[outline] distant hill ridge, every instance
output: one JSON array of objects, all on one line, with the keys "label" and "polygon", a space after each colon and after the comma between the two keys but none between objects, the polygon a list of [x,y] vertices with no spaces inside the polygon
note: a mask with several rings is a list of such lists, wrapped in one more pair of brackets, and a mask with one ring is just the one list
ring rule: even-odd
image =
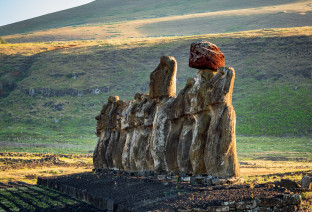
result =
[{"label": "distant hill ridge", "polygon": [[186,0],[177,0],[169,1],[161,0],[157,1],[149,0],[143,0],[139,1],[135,0],[97,0],[88,4],[58,12],[53,13],[34,18],[0,27],[0,36],[17,34],[18,33],[28,33],[40,30],[44,30],[72,26],[93,25],[113,23],[124,21],[145,19],[170,16],[188,14],[230,10],[263,7],[268,6],[282,5],[284,4],[301,2],[297,0],[258,1],[259,0],[238,0],[234,2],[230,0],[224,0],[220,1],[216,0],[199,0],[195,2],[191,2]]}]

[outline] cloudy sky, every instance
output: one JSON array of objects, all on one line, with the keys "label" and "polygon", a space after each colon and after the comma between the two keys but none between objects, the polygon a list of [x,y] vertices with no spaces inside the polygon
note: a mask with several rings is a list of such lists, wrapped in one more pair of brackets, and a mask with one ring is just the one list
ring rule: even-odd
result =
[{"label": "cloudy sky", "polygon": [[88,3],[94,0],[0,0],[0,26],[6,25],[12,23],[28,19],[46,14],[66,9],[74,7]]}]

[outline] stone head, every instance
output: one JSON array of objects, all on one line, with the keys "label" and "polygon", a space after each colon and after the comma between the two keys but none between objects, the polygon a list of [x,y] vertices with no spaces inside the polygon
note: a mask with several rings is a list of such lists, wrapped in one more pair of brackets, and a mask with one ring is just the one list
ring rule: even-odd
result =
[{"label": "stone head", "polygon": [[170,56],[166,56],[165,54],[165,56],[161,56],[160,59],[160,64],[165,65],[163,66],[168,66],[170,70],[171,69],[174,69],[177,63],[174,57]]},{"label": "stone head", "polygon": [[135,101],[136,101],[140,102],[142,99],[142,93],[136,93],[134,97]]},{"label": "stone head", "polygon": [[117,102],[119,100],[119,96],[109,96],[108,101],[110,103]]}]

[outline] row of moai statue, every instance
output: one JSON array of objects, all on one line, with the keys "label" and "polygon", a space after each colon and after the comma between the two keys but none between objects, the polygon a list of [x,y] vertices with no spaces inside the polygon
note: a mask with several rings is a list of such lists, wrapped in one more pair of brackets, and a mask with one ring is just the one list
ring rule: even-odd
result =
[{"label": "row of moai statue", "polygon": [[108,169],[112,168],[130,171],[141,171],[148,170],[168,173],[205,174],[216,177],[236,177],[240,174],[236,151],[236,136],[235,132],[236,118],[234,109],[232,105],[232,96],[235,73],[233,68],[224,66],[224,56],[217,46],[207,41],[191,43],[189,66],[199,70],[196,78],[189,78],[185,86],[176,97],[176,87],[177,61],[172,56],[161,56],[159,65],[150,75],[150,94],[136,93],[133,100],[129,101],[119,100],[119,96],[111,96],[103,106],[100,114],[96,117],[97,125],[96,133],[99,138],[93,157],[95,169]]}]

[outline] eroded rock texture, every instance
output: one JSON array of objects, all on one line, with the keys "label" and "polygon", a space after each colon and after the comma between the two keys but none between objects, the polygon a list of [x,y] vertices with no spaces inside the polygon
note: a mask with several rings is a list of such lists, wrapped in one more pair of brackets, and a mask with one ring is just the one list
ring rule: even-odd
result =
[{"label": "eroded rock texture", "polygon": [[[235,122],[235,112],[232,105],[232,95],[235,73],[233,68],[221,67],[219,62],[213,61],[208,62],[218,65],[217,70],[211,69],[211,65],[202,66],[198,73],[198,78],[190,78],[176,97],[176,83],[177,63],[173,57],[163,56],[157,68],[150,75],[150,94],[136,93],[133,101],[123,101],[116,97],[109,97],[108,102],[103,105],[100,115],[96,116],[97,124],[96,134],[99,138],[94,154],[94,168],[116,168],[131,171],[151,170],[161,172],[168,172],[196,174],[206,174],[217,177],[235,177],[239,175],[239,168],[236,153]],[[213,52],[220,49],[212,44]],[[212,60],[216,57],[205,57]],[[207,47],[207,41],[202,46]],[[190,60],[193,57],[191,52]]]}]

